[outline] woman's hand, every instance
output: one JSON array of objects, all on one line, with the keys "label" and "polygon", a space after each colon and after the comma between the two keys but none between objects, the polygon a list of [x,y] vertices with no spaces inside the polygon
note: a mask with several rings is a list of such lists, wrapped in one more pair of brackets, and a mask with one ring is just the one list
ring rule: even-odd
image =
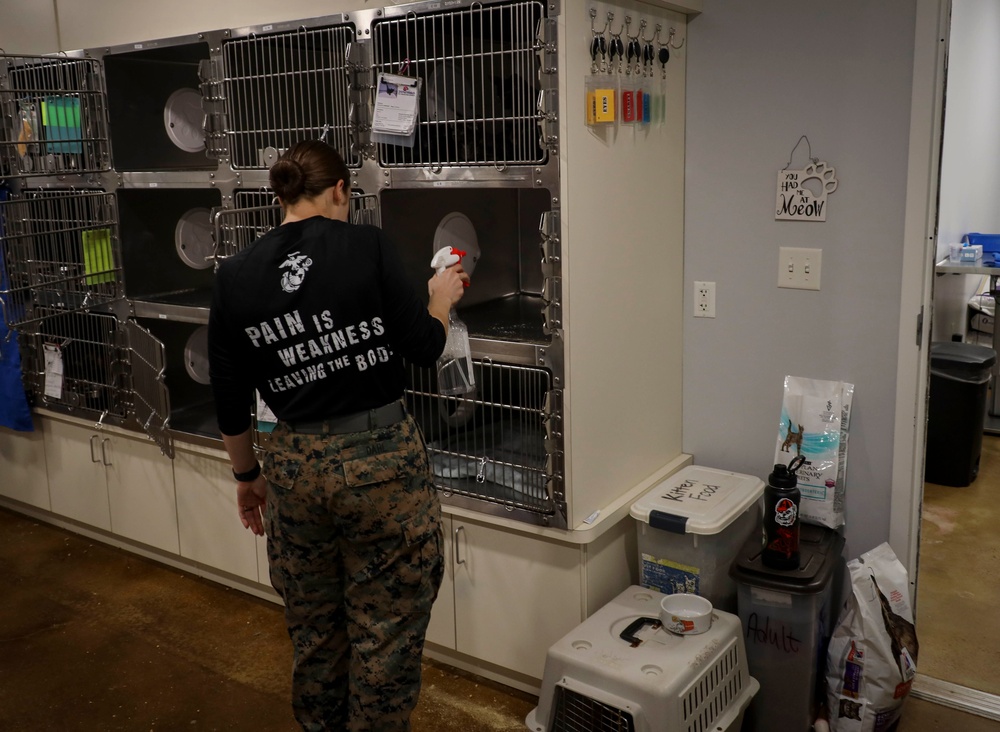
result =
[{"label": "woman's hand", "polygon": [[262,511],[266,506],[267,480],[262,474],[252,481],[244,482],[237,482],[237,503],[240,519],[244,527],[250,529],[255,535],[264,536],[264,529]]},{"label": "woman's hand", "polygon": [[468,285],[470,279],[461,264],[457,263],[430,278],[428,282],[428,292],[432,304],[438,297],[446,306],[447,311],[458,302],[464,294],[464,290]]}]

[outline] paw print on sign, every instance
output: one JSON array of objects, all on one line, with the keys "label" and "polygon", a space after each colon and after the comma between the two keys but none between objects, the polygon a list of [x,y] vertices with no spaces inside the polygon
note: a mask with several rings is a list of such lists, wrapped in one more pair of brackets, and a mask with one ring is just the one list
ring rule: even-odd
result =
[{"label": "paw print on sign", "polygon": [[803,170],[803,177],[800,186],[810,192],[815,199],[823,198],[836,190],[838,186],[834,167],[828,167],[825,162],[819,161],[808,164]]}]

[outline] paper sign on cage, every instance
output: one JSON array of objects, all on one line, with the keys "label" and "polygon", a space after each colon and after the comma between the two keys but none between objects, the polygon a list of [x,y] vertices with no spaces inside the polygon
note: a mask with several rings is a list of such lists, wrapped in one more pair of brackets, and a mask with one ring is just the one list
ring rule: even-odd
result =
[{"label": "paper sign on cage", "polygon": [[834,168],[821,161],[814,161],[801,170],[784,169],[778,172],[777,182],[775,220],[826,221],[827,196],[839,187]]}]

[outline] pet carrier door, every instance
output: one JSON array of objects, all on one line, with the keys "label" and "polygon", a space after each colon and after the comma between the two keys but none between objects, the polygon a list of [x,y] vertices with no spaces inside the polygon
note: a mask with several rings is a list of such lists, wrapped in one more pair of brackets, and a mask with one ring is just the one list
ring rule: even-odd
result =
[{"label": "pet carrier door", "polygon": [[222,54],[226,136],[233,169],[241,170],[269,168],[281,152],[300,140],[322,138],[343,154],[348,165],[354,167],[360,165],[360,158],[350,153],[350,109],[347,50],[355,35],[353,25],[344,23],[341,15],[311,22],[317,27],[287,23],[240,30],[240,36],[223,42]]},{"label": "pet carrier door", "polygon": [[102,64],[94,59],[36,56],[17,56],[0,54],[0,156],[0,177],[94,173],[110,170],[111,160],[108,136],[108,123]]},{"label": "pet carrier door", "polygon": [[42,190],[30,189],[0,202],[0,252],[7,275],[7,289],[0,292],[0,309],[7,324],[13,328],[28,325],[53,314],[88,310],[124,299],[116,202],[114,194],[99,190]]}]

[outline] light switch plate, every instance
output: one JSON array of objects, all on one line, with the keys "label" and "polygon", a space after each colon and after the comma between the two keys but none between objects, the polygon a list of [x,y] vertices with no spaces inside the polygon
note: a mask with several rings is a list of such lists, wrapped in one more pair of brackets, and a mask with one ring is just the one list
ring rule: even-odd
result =
[{"label": "light switch plate", "polygon": [[787,247],[780,247],[779,252],[778,281],[778,288],[785,288],[813,290],[820,290],[822,250],[818,249]]}]

